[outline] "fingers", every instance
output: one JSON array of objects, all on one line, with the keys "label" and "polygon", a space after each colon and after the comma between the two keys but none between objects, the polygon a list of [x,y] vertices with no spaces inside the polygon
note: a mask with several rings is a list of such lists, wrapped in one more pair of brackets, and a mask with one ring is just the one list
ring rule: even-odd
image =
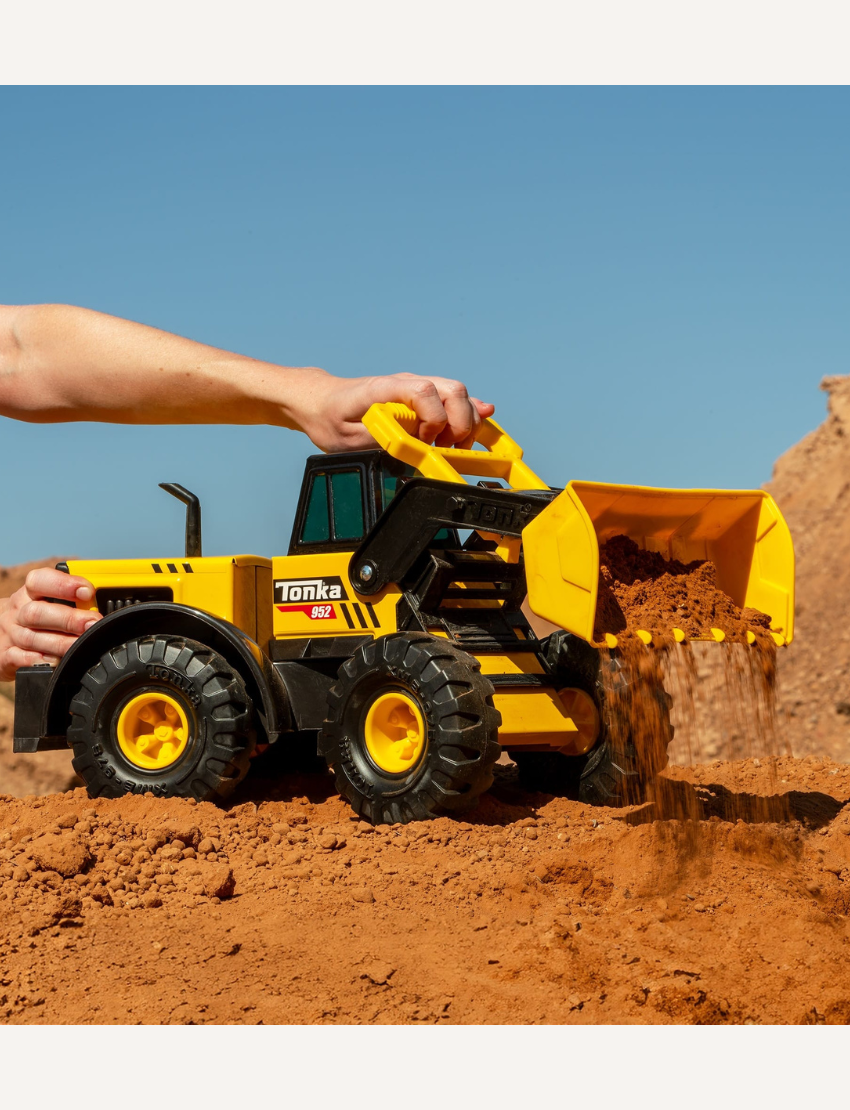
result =
[{"label": "fingers", "polygon": [[470,401],[475,407],[479,415],[482,419],[486,419],[492,416],[495,411],[495,406],[491,403],[486,403],[479,400],[478,398],[470,397]]},{"label": "fingers", "polygon": [[459,381],[438,377],[425,377],[404,373],[387,377],[371,379],[375,394],[371,401],[395,401],[407,404],[421,418],[417,436],[426,443],[436,442],[440,446],[466,445],[471,443],[482,419],[492,414],[494,406],[470,398],[465,385]]},{"label": "fingers", "polygon": [[[10,598],[0,601],[0,679],[11,680],[19,667],[46,664],[55,665],[66,653],[79,635],[102,617],[98,612],[74,607],[74,602],[91,602],[95,592],[92,584],[83,578],[49,568],[41,568],[28,575],[24,586]],[[47,601],[47,597],[67,600],[71,605]]]},{"label": "fingers", "polygon": [[[13,645],[24,651],[59,658],[63,657],[78,636],[102,618],[99,613],[43,600],[42,590],[51,589],[61,584],[51,577],[54,573],[60,578],[70,577],[61,572],[47,570],[33,572],[28,576],[26,587],[12,598],[18,602],[12,620],[8,612],[5,618],[6,634]],[[82,592],[92,592],[90,583],[83,579],[75,579],[64,592],[71,595]],[[38,598],[32,599],[33,590]]]},{"label": "fingers", "polygon": [[480,423],[480,417],[475,407],[471,402],[466,388],[461,382],[446,380],[444,383],[441,379],[437,387],[447,414],[447,424],[435,439],[436,445],[449,447],[457,445],[463,446],[471,441]]},{"label": "fingers", "polygon": [[75,602],[89,602],[93,600],[95,591],[91,583],[84,578],[50,568],[41,568],[31,571],[27,576],[25,587],[31,598],[35,599],[49,597]]},{"label": "fingers", "polygon": [[78,636],[100,618],[100,614],[87,610],[82,610],[41,600],[34,600],[25,603],[18,611],[18,624],[29,629],[56,631]]},{"label": "fingers", "polygon": [[40,631],[21,624],[16,624],[7,630],[12,646],[27,652],[62,658],[78,637],[55,631]]},{"label": "fingers", "polygon": [[[477,438],[478,429],[482,420],[489,418],[495,412],[495,408],[494,404],[481,402],[478,398],[469,398],[470,403],[473,407],[476,417],[473,428],[468,436],[464,439],[456,444],[457,447],[464,449],[472,449]],[[448,444],[443,443],[441,438],[438,438],[437,445],[444,446]]]},{"label": "fingers", "polygon": [[46,658],[40,654],[24,650],[13,645],[0,652],[0,681],[13,681],[17,670],[21,667],[38,665],[55,662],[52,658]]},{"label": "fingers", "polygon": [[[435,383],[430,379],[410,374],[402,373],[382,378],[371,379],[367,392],[372,396],[369,404],[377,402],[397,402],[407,405],[421,418],[417,437],[428,443],[432,443],[447,425],[448,416]],[[369,406],[368,403],[359,416],[364,415]]]},{"label": "fingers", "polygon": [[[428,443],[436,442],[441,446],[470,446],[482,419],[492,416],[495,406],[470,397],[464,383],[451,379],[403,373],[355,379],[341,379],[326,375],[320,379],[302,409],[293,415],[297,426],[307,433],[314,444],[326,452],[353,450],[374,446],[374,441],[361,422],[363,417],[373,403],[400,402],[411,408],[419,416],[418,437]],[[47,596],[61,596],[47,592]]]}]

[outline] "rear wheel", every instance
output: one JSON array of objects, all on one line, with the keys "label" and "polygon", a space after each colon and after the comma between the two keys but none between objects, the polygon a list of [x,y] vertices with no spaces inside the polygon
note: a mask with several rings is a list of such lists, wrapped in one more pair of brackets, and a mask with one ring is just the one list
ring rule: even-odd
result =
[{"label": "rear wheel", "polygon": [[631,685],[618,659],[610,656],[603,661],[598,650],[580,638],[562,631],[550,635],[546,649],[547,659],[559,685],[583,690],[593,698],[600,715],[599,737],[594,747],[583,756],[567,756],[557,751],[539,752],[512,751],[522,784],[530,789],[573,797],[590,804],[618,807],[638,803],[645,799],[647,784],[667,765],[667,748],[673,734],[669,711],[671,700],[663,688],[657,663],[653,662],[646,675],[635,675]]},{"label": "rear wheel", "polygon": [[256,743],[252,704],[241,678],[224,659],[197,641],[171,636],[150,636],[129,641],[110,650],[86,674],[69,708],[73,719],[67,735],[74,754],[73,765],[92,796],[118,797],[125,794],[150,792],[162,797],[181,796],[204,800],[227,797],[246,773]]},{"label": "rear wheel", "polygon": [[481,675],[478,661],[450,644],[424,633],[387,635],[359,648],[343,666],[328,698],[328,712],[319,741],[320,750],[334,774],[337,788],[363,818],[374,824],[403,823],[432,816],[438,810],[453,810],[469,805],[493,783],[493,767],[501,754],[498,739],[499,714],[493,705],[493,686]]}]

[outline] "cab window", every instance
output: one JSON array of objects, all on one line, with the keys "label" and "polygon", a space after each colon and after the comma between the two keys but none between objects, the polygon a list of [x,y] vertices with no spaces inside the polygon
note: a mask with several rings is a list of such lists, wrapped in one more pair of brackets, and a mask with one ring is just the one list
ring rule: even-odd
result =
[{"label": "cab window", "polygon": [[332,510],[335,540],[361,540],[364,534],[364,520],[361,470],[331,471],[330,478],[332,501]]},{"label": "cab window", "polygon": [[327,485],[327,476],[323,472],[313,475],[310,491],[304,525],[301,538],[302,543],[317,543],[326,542],[330,539],[328,494]]},{"label": "cab window", "polygon": [[312,476],[300,544],[313,544],[360,541],[365,532],[362,473],[360,469],[319,471]]}]

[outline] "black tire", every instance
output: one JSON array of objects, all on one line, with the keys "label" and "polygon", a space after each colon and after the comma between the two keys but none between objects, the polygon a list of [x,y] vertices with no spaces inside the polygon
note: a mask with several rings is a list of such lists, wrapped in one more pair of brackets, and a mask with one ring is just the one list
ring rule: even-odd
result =
[{"label": "black tire", "polygon": [[[493,768],[501,753],[497,732],[502,719],[493,704],[493,689],[474,658],[447,642],[423,633],[385,635],[358,649],[342,667],[328,697],[328,715],[319,738],[319,749],[335,776],[336,787],[359,815],[373,824],[402,823],[429,818],[440,810],[456,810],[469,805],[493,783]],[[366,748],[363,725],[369,706],[380,695],[397,689],[418,703],[427,731],[424,752],[411,771],[395,775],[379,769]]]},{"label": "black tire", "polygon": [[644,719],[637,735],[634,726],[637,718],[632,705],[635,688],[629,686],[625,672],[617,658],[612,656],[603,661],[599,651],[580,638],[562,631],[550,635],[545,648],[547,661],[559,687],[577,687],[593,697],[600,714],[601,726],[599,738],[591,751],[582,756],[567,756],[558,752],[510,752],[518,767],[520,782],[528,789],[572,797],[589,804],[613,807],[637,804],[645,800],[647,786],[667,764],[667,748],[673,735],[669,712],[671,700],[656,675],[647,688],[640,687],[645,699],[641,707]]},{"label": "black tire", "polygon": [[[74,753],[73,765],[92,797],[118,797],[126,794],[149,792],[161,797],[193,797],[199,801],[227,797],[244,777],[257,741],[253,723],[253,706],[241,677],[223,658],[199,642],[175,636],[147,636],[113,647],[86,674],[70,705],[72,720],[67,736]],[[125,756],[117,740],[116,727],[121,710],[133,696],[149,691],[160,691],[181,704],[189,723],[189,738],[184,752],[168,767],[149,771],[138,767]]]}]

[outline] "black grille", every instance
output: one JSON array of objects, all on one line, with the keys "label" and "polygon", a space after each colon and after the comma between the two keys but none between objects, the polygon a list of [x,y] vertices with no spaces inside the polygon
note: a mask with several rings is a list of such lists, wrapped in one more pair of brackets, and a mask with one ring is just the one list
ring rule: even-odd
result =
[{"label": "black grille", "polygon": [[169,587],[141,587],[124,589],[118,588],[101,588],[96,590],[96,597],[97,607],[100,613],[105,616],[117,611],[145,602],[173,602],[173,590]]}]

